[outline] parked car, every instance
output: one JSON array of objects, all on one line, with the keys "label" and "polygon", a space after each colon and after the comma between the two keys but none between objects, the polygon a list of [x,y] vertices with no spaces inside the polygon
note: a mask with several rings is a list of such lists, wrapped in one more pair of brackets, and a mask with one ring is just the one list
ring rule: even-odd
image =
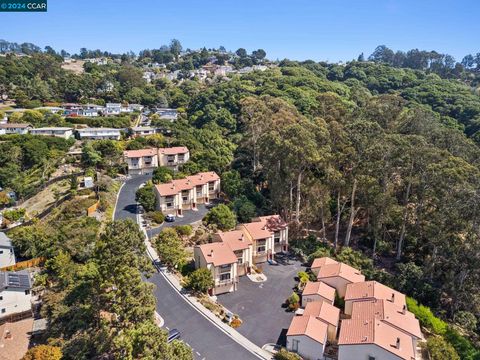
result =
[{"label": "parked car", "polygon": [[165,221],[168,222],[174,222],[175,220],[175,216],[170,214],[167,214],[165,217]]},{"label": "parked car", "polygon": [[168,343],[172,342],[172,341],[180,338],[180,332],[176,329],[171,329],[168,334],[167,341]]}]

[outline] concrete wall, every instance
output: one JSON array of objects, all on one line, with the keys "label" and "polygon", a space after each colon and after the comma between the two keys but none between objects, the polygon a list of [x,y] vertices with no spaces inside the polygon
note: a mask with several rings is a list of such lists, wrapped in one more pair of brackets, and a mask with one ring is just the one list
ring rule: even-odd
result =
[{"label": "concrete wall", "polygon": [[338,360],[370,360],[369,356],[372,357],[376,360],[402,360],[401,358],[389,352],[378,346],[371,344],[363,344],[358,345],[339,345]]},{"label": "concrete wall", "polygon": [[[0,318],[5,316],[26,311],[31,310],[31,292],[27,296],[24,289],[8,289],[0,292],[0,296],[3,300],[0,300]],[[5,309],[5,312],[2,311]]]},{"label": "concrete wall", "polygon": [[346,291],[346,287],[350,282],[338,276],[336,277],[326,278],[318,279],[318,280],[323,282],[332,287],[335,288],[339,297],[344,298],[345,296]]},{"label": "concrete wall", "polygon": [[0,268],[15,265],[15,255],[12,247],[0,247]]},{"label": "concrete wall", "polygon": [[[322,344],[305,335],[297,335],[295,336],[287,336],[287,348],[289,351],[293,351],[293,340],[297,340],[299,341],[298,345],[298,349],[297,353],[301,356],[310,360],[323,360],[324,344]],[[354,357],[348,360],[358,360]]]}]

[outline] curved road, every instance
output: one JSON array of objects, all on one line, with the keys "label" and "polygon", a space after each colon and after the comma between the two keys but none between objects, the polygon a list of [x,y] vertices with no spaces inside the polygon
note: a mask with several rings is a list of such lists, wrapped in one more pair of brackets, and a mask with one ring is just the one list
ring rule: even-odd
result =
[{"label": "curved road", "polygon": [[[177,328],[181,333],[182,338],[192,349],[196,359],[215,360],[241,360],[258,359],[254,355],[236,342],[208,320],[188,303],[167,281],[161,273],[155,273],[148,281],[156,285],[155,294],[157,301],[156,310],[165,319],[165,329]],[[136,222],[137,212],[137,207],[135,199],[135,192],[141,184],[148,180],[152,176],[137,176],[126,181],[119,194],[114,216],[116,220],[120,219],[131,218]],[[188,220],[184,218],[175,223],[178,224]],[[198,214],[201,220],[201,209]]]}]

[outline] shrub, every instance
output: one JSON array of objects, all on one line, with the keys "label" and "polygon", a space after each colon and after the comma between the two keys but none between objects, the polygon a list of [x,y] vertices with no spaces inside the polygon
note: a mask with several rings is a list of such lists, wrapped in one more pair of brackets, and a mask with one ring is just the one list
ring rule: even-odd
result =
[{"label": "shrub", "polygon": [[188,236],[192,235],[193,231],[192,226],[190,225],[180,225],[174,227],[177,232],[180,236]]},{"label": "shrub", "polygon": [[300,302],[300,298],[298,294],[295,292],[293,292],[287,300],[288,308],[292,311],[294,311],[298,309],[300,305],[299,302]]},{"label": "shrub", "polygon": [[432,313],[431,309],[427,307],[420,304],[414,299],[407,297],[407,304],[408,310],[414,314],[419,320],[422,325],[430,330],[434,333],[438,335],[444,335],[447,330],[447,323],[437,317]]},{"label": "shrub", "polygon": [[55,346],[45,345],[38,345],[28,350],[28,352],[23,356],[22,360],[60,360],[62,357],[62,353],[60,348]]},{"label": "shrub", "polygon": [[147,214],[148,216],[153,222],[157,224],[161,224],[164,222],[165,218],[164,214],[160,211],[152,211],[154,212],[150,212]]},{"label": "shrub", "polygon": [[12,222],[15,222],[19,220],[25,216],[26,210],[22,208],[18,208],[20,209],[5,210],[3,213],[3,217],[8,220]]},{"label": "shrub", "polygon": [[212,274],[210,270],[205,268],[199,268],[190,274],[187,279],[186,283],[186,287],[196,292],[205,293],[214,286],[214,282]]},{"label": "shrub", "polygon": [[431,360],[460,360],[459,356],[455,350],[452,345],[446,342],[444,338],[440,336],[431,336],[427,341],[427,349]]},{"label": "shrub", "polygon": [[303,271],[299,271],[297,277],[298,275],[299,281],[303,284],[304,284],[308,282],[310,278],[309,274]]},{"label": "shrub", "polygon": [[241,327],[239,326],[243,323],[242,322],[239,318],[235,318],[231,321],[230,325],[232,328],[236,328]]},{"label": "shrub", "polygon": [[450,326],[448,326],[445,334],[445,338],[453,347],[458,354],[460,359],[465,360],[476,360],[480,359],[480,351],[476,349],[473,345],[470,340],[461,335],[457,330]]},{"label": "shrub", "polygon": [[282,348],[274,355],[274,359],[279,360],[302,360],[302,359],[298,354],[291,352],[290,352],[284,348]]}]

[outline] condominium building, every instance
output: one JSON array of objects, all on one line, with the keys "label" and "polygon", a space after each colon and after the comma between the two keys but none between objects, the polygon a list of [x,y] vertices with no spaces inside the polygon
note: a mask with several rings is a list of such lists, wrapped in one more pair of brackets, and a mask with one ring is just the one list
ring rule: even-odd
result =
[{"label": "condominium building", "polygon": [[124,152],[124,157],[128,167],[128,173],[132,175],[149,175],[153,174],[154,169],[158,167],[158,158],[156,149],[141,149],[139,150],[129,150]]},{"label": "condominium building", "polygon": [[197,205],[202,204],[209,203],[211,199],[218,198],[220,193],[220,177],[214,172],[204,172],[181,179],[174,180],[168,183],[155,185],[155,190],[157,201],[157,209],[166,214],[175,214],[182,217],[184,210],[197,210]]}]

